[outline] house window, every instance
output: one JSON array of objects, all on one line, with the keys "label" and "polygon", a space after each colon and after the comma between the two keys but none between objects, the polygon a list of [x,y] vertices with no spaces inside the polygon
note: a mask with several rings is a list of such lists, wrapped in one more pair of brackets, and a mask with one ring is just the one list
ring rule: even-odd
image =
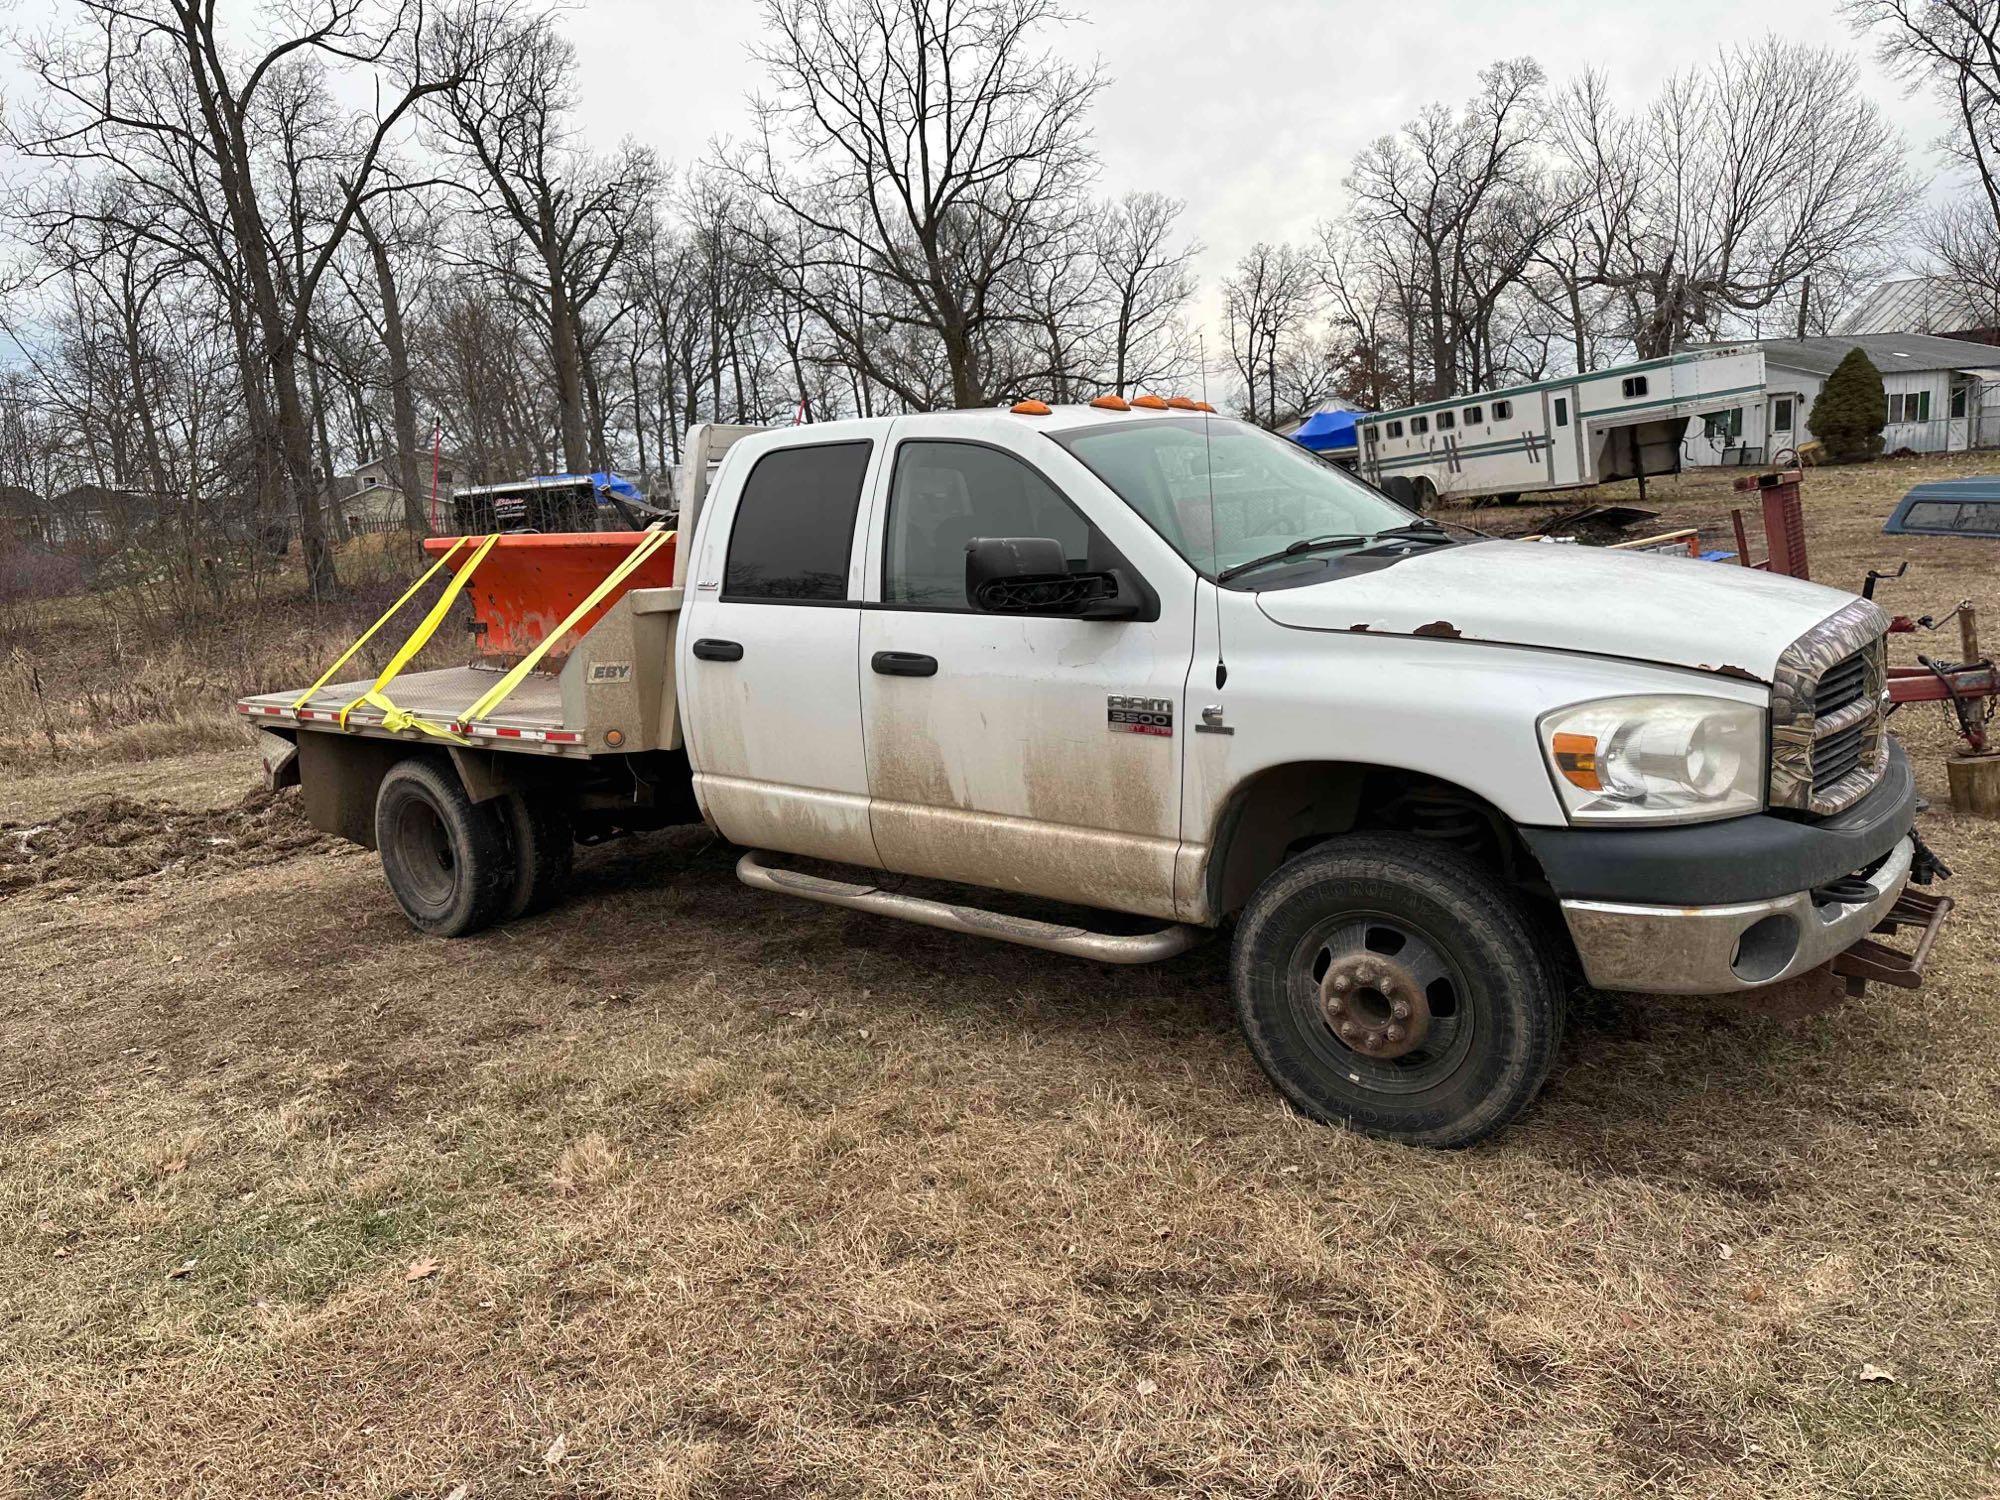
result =
[{"label": "house window", "polygon": [[1555,427],[1566,427],[1569,423],[1569,412],[1568,399],[1564,397],[1557,397],[1554,401],[1554,409]]},{"label": "house window", "polygon": [[1772,430],[1779,432],[1790,432],[1793,426],[1793,401],[1788,398],[1779,398],[1773,402]]},{"label": "house window", "polygon": [[1914,392],[1903,392],[1891,394],[1888,398],[1888,422],[1893,423],[1915,423],[1929,420],[1929,390]]},{"label": "house window", "polygon": [[1404,435],[1404,424],[1400,419],[1386,423],[1386,436],[1391,439],[1400,438]]},{"label": "house window", "polygon": [[1478,425],[1484,421],[1484,412],[1482,407],[1475,405],[1465,409],[1463,416],[1466,425]]},{"label": "house window", "polygon": [[1511,416],[1511,401],[1495,401],[1492,406],[1493,420],[1497,422],[1509,420]]},{"label": "house window", "polygon": [[1968,415],[1969,405],[1969,386],[1959,385],[1952,389],[1950,403],[1950,416],[1955,419],[1962,419]]},{"label": "house window", "polygon": [[1719,445],[1741,439],[1743,428],[1743,411],[1740,407],[1725,411],[1706,414],[1703,419],[1705,436],[1711,443]]},{"label": "house window", "polygon": [[1410,428],[1413,435],[1420,435],[1427,434],[1431,428],[1428,416],[1418,416],[1411,419]]},{"label": "house window", "polygon": [[1448,431],[1454,429],[1456,424],[1455,414],[1449,411],[1442,411],[1437,414],[1437,426],[1440,431]]},{"label": "house window", "polygon": [[1644,376],[1625,377],[1622,382],[1622,392],[1625,399],[1632,399],[1645,396],[1648,392],[1648,378]]}]

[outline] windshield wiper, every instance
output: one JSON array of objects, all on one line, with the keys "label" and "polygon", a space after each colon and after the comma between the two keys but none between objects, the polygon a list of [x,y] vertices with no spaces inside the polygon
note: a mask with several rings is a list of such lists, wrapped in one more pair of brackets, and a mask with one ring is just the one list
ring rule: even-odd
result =
[{"label": "windshield wiper", "polygon": [[1314,552],[1333,548],[1365,545],[1372,539],[1368,536],[1348,534],[1298,539],[1279,551],[1254,558],[1221,571],[1217,576],[1217,583],[1224,583],[1247,572],[1269,564],[1281,562]]},{"label": "windshield wiper", "polygon": [[1378,541],[1395,538],[1405,539],[1449,541],[1449,536],[1444,526],[1428,519],[1421,519],[1374,533],[1372,540]]}]

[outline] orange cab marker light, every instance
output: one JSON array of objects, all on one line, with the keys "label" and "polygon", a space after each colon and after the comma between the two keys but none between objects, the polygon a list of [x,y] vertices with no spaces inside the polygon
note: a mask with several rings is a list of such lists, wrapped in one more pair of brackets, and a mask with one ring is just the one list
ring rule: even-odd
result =
[{"label": "orange cab marker light", "polygon": [[1174,396],[1167,400],[1166,405],[1170,408],[1177,410],[1198,410],[1199,406],[1194,400],[1185,396]]},{"label": "orange cab marker light", "polygon": [[1047,415],[1051,413],[1051,408],[1045,403],[1039,400],[1031,399],[1024,399],[1013,404],[1010,410],[1013,414],[1028,415]]},{"label": "orange cab marker light", "polygon": [[1119,411],[1126,411],[1130,409],[1130,404],[1121,397],[1111,394],[1105,394],[1094,398],[1089,404],[1095,408]]},{"label": "orange cab marker light", "polygon": [[1558,770],[1567,781],[1580,788],[1600,792],[1603,788],[1598,768],[1596,737],[1589,735],[1558,731],[1553,738],[1552,751]]},{"label": "orange cab marker light", "polygon": [[1201,412],[1213,414],[1217,410],[1211,404],[1205,401],[1194,402],[1194,409]]},{"label": "orange cab marker light", "polygon": [[1168,410],[1168,402],[1159,396],[1150,394],[1144,394],[1132,399],[1130,406],[1152,410]]}]

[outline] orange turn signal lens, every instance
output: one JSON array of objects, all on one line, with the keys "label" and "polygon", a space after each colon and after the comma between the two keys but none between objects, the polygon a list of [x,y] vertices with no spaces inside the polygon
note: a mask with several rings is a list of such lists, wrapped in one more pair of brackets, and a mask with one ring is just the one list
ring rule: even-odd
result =
[{"label": "orange turn signal lens", "polygon": [[1105,394],[1094,398],[1089,404],[1095,408],[1118,411],[1126,411],[1130,410],[1130,404],[1121,397],[1113,394]]},{"label": "orange turn signal lens", "polygon": [[1152,410],[1168,410],[1168,403],[1164,398],[1150,394],[1144,394],[1132,399],[1130,404],[1134,407]]},{"label": "orange turn signal lens", "polygon": [[1030,415],[1047,415],[1051,413],[1051,409],[1049,405],[1039,400],[1031,399],[1025,399],[1013,404],[1010,410],[1013,414]]},{"label": "orange turn signal lens", "polygon": [[1191,398],[1184,396],[1175,396],[1168,399],[1166,403],[1168,407],[1177,410],[1200,410],[1199,405]]},{"label": "orange turn signal lens", "polygon": [[1596,738],[1590,735],[1559,731],[1553,738],[1552,753],[1557,768],[1566,780],[1580,788],[1592,791],[1603,791],[1598,767]]},{"label": "orange turn signal lens", "polygon": [[1194,409],[1201,412],[1213,414],[1217,410],[1211,404],[1205,401],[1199,401],[1194,403]]}]

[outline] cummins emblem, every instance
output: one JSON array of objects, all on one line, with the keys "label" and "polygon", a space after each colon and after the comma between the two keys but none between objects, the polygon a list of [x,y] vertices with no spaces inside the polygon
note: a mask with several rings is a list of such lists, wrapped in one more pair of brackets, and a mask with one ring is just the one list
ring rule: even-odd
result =
[{"label": "cummins emblem", "polygon": [[1171,699],[1137,696],[1111,695],[1107,698],[1107,726],[1110,731],[1168,737],[1173,735],[1173,707]]}]

